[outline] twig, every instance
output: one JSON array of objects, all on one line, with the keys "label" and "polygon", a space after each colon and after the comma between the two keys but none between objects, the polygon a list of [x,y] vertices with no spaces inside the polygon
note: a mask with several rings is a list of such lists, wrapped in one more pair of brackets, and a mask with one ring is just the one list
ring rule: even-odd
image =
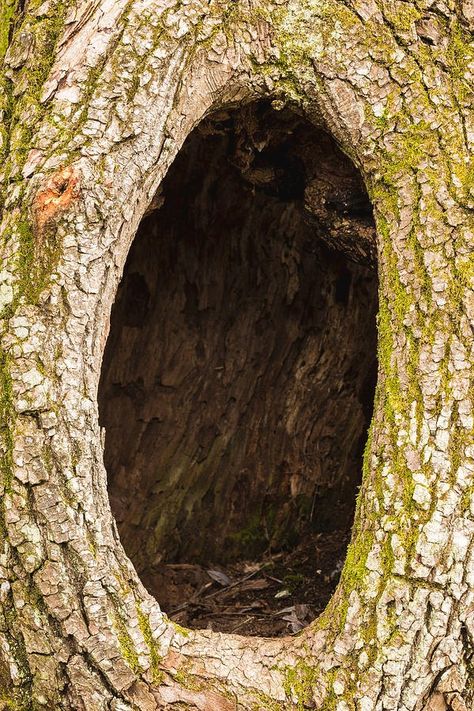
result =
[{"label": "twig", "polygon": [[249,622],[252,621],[253,617],[249,617],[245,620],[244,620],[236,626],[233,629],[232,627],[231,633],[233,633]]}]

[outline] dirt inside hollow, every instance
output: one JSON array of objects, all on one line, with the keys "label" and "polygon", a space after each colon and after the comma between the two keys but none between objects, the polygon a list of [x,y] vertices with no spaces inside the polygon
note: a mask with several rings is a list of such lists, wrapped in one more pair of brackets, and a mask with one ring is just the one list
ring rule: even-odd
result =
[{"label": "dirt inside hollow", "polygon": [[241,560],[224,566],[211,564],[179,563],[160,564],[141,575],[149,591],[157,597],[163,609],[173,621],[190,628],[268,637],[295,635],[320,614],[332,595],[339,579],[351,532],[344,529],[307,535],[291,550],[274,553],[268,551],[258,559]]}]

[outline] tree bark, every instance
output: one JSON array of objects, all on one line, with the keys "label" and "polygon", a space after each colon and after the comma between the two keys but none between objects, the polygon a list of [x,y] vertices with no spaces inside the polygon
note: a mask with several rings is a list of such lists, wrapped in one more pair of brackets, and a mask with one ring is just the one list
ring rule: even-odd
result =
[{"label": "tree bark", "polygon": [[[471,709],[473,702],[474,599],[473,282],[472,101],[473,15],[471,2],[325,2],[164,3],[152,0],[65,3],[1,3],[0,53],[6,50],[2,80],[2,260],[0,304],[2,311],[1,398],[2,476],[0,584],[0,698],[5,708],[112,709],[196,708],[201,709]],[[112,303],[135,230],[188,133],[209,112],[266,96],[278,105],[289,103],[317,125],[326,127],[362,172],[376,215],[379,275],[379,371],[376,399],[352,539],[340,583],[325,612],[298,637],[273,641],[183,630],[169,621],[143,587],[120,544],[108,500],[96,395]]]}]

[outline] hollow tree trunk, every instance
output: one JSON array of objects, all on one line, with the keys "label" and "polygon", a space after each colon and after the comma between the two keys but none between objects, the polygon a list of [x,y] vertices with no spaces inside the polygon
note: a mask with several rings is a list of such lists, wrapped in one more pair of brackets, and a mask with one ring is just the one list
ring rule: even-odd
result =
[{"label": "hollow tree trunk", "polygon": [[[468,709],[472,707],[474,474],[473,407],[473,224],[472,3],[334,2],[164,3],[149,1],[65,4],[53,1],[1,4],[0,52],[5,50],[2,105],[2,264],[0,291],[2,314],[2,479],[0,583],[0,698],[8,708],[119,709],[191,708],[209,709]],[[120,545],[109,507],[97,408],[97,389],[110,311],[125,259],[137,226],[186,136],[207,112],[260,97],[291,104],[316,124],[326,126],[361,170],[373,201],[377,224],[380,285],[379,372],[376,401],[353,534],[341,581],[326,611],[298,637],[273,641],[182,630],[168,620],[142,586]]]},{"label": "hollow tree trunk", "polygon": [[[376,327],[377,281],[374,259],[358,265],[339,252],[326,249],[316,235],[329,235],[335,222],[357,248],[365,237],[375,247],[375,229],[369,200],[357,170],[326,135],[288,110],[276,112],[264,101],[207,119],[190,134],[160,187],[160,208],[149,213],[141,223],[129,253],[112,312],[98,393],[99,421],[106,430],[104,455],[111,506],[125,550],[143,579],[154,590],[153,569],[162,559],[225,561],[280,548],[315,530],[350,529],[376,378]],[[316,217],[324,204],[338,205],[329,215]],[[259,150],[254,149],[249,132],[259,139]],[[354,206],[349,216],[344,213],[347,205]]]}]

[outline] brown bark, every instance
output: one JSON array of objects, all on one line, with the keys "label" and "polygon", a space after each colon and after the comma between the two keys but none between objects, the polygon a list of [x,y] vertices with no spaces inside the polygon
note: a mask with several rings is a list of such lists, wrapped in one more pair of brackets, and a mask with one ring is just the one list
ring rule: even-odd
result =
[{"label": "brown bark", "polygon": [[[1,296],[2,316],[2,551],[0,559],[0,685],[4,702],[18,708],[111,709],[196,708],[200,709],[261,708],[411,709],[436,708],[468,709],[472,706],[474,471],[472,383],[473,354],[472,185],[472,13],[469,4],[373,2],[185,4],[121,1],[105,4],[79,3],[65,12],[61,3],[28,4],[16,13],[5,61],[2,150],[7,157],[1,174],[3,196]],[[376,403],[353,537],[340,584],[325,613],[298,638],[273,641],[175,629],[145,591],[119,543],[108,502],[97,402],[97,389],[110,312],[128,250],[141,219],[184,140],[206,113],[258,97],[290,102],[316,124],[324,124],[361,171],[375,207],[380,282],[379,373]],[[69,192],[63,176],[72,167],[75,183]]]}]

